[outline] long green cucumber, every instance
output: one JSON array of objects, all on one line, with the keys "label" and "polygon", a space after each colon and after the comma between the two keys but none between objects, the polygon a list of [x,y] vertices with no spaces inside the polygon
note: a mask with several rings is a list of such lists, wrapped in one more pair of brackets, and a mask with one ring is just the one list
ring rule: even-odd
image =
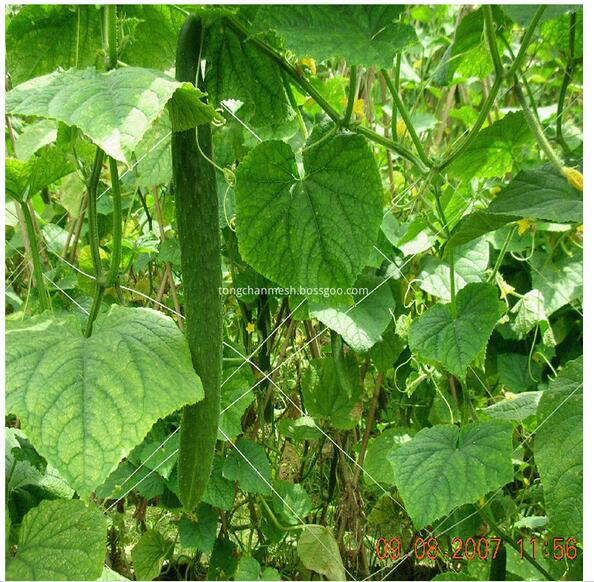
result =
[{"label": "long green cucumber", "polygon": [[490,567],[489,580],[494,581],[506,581],[506,563],[507,565],[506,553],[505,540],[497,554],[495,558],[493,558]]},{"label": "long green cucumber", "polygon": [[[201,402],[184,408],[181,424],[178,475],[180,499],[186,511],[192,511],[200,501],[210,476],[217,437],[218,422],[220,411],[220,396],[222,367],[222,304],[219,290],[222,285],[218,201],[214,166],[205,157],[212,158],[212,140],[210,124],[205,124],[196,129],[172,134],[173,189],[175,198],[177,227],[181,250],[181,265],[186,321],[186,332],[194,367],[201,379],[205,394]],[[191,14],[183,24],[178,37],[176,68],[176,80],[196,83],[202,37],[201,19]]]}]

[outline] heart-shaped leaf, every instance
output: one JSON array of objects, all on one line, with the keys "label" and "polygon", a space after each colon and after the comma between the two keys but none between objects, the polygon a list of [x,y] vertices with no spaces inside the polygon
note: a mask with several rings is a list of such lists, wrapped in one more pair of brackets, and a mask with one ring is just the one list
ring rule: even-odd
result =
[{"label": "heart-shaped leaf", "polygon": [[124,456],[140,443],[156,420],[203,398],[202,385],[193,368],[186,340],[171,319],[156,311],[144,308],[133,309],[113,305],[109,312],[97,319],[92,337],[84,338],[76,316],[55,317],[44,315],[20,322],[8,324],[6,336],[6,409],[18,416],[31,443],[67,480],[82,495],[87,495],[106,480]]},{"label": "heart-shaped leaf", "polygon": [[455,296],[457,316],[453,318],[451,305],[438,304],[432,307],[410,325],[409,344],[411,348],[424,358],[442,365],[448,371],[464,380],[466,372],[471,363],[485,347],[500,316],[500,304],[495,286],[483,283],[473,283],[468,285]]},{"label": "heart-shaped leaf", "polygon": [[382,186],[376,163],[364,137],[348,133],[340,133],[333,136],[323,136],[303,153],[304,175],[299,174],[295,157],[290,146],[282,141],[268,141],[256,146],[238,168],[236,194],[237,232],[241,256],[257,271],[284,287],[329,288],[348,288],[365,265],[375,243],[382,218]]},{"label": "heart-shaped leaf", "polygon": [[463,504],[476,502],[481,496],[504,485],[513,479],[511,456],[512,452],[512,424],[502,421],[492,421],[462,426],[440,425],[423,429],[410,440],[395,447],[387,457],[394,470],[396,484],[408,512],[417,528],[424,527]]}]

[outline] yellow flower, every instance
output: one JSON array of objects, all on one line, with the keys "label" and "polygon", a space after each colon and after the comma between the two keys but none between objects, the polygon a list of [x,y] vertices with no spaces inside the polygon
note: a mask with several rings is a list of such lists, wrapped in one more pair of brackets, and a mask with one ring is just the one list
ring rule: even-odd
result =
[{"label": "yellow flower", "polygon": [[490,191],[490,194],[494,195],[498,194],[501,190],[501,187],[497,186],[493,186],[495,187],[491,187],[489,191]]},{"label": "yellow flower", "polygon": [[[353,113],[358,117],[362,119],[365,118],[364,101],[363,99],[356,99],[353,104]],[[348,101],[346,97],[341,100],[342,105],[346,108]]]},{"label": "yellow flower", "polygon": [[356,99],[353,105],[353,111],[358,117],[363,118],[365,117],[364,103],[363,99]]},{"label": "yellow flower", "polygon": [[251,334],[252,333],[255,331],[255,326],[253,322],[249,322],[246,327],[246,329],[247,333]]},{"label": "yellow flower", "polygon": [[581,172],[575,168],[563,167],[562,172],[565,177],[570,185],[580,191],[583,191],[583,176]]},{"label": "yellow flower", "polygon": [[399,119],[397,123],[397,133],[399,137],[404,137],[407,133],[407,128],[405,123],[403,119]]},{"label": "yellow flower", "polygon": [[509,401],[512,401],[516,399],[516,395],[514,393],[510,392],[505,392],[505,399]]},{"label": "yellow flower", "polygon": [[530,229],[531,230],[535,227],[535,223],[529,219],[525,218],[522,219],[518,221],[517,220],[518,228],[518,235],[523,236],[526,231]]},{"label": "yellow flower", "polygon": [[583,234],[583,224],[580,224],[576,229],[576,230],[579,234]]},{"label": "yellow flower", "polygon": [[308,67],[313,75],[316,76],[317,74],[317,69],[315,60],[311,58],[302,58],[298,63]]},{"label": "yellow flower", "polygon": [[511,285],[509,285],[502,277],[499,282],[500,290],[501,291],[500,298],[504,300],[507,296],[515,291],[515,288]]}]

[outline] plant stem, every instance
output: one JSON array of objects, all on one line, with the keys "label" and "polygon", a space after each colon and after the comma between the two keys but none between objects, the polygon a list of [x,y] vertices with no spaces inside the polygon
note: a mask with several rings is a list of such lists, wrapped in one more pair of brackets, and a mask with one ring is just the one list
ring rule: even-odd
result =
[{"label": "plant stem", "polygon": [[97,201],[97,190],[105,153],[99,148],[97,148],[92,172],[90,176],[87,190],[88,198],[88,210],[89,240],[95,275],[95,288],[91,310],[87,322],[85,333],[85,337],[90,337],[92,332],[93,324],[98,314],[105,287],[100,252],[96,205]]},{"label": "plant stem", "polygon": [[451,311],[453,319],[457,318],[456,292],[455,281],[455,264],[454,249],[452,248],[449,252],[449,265],[450,285]]},{"label": "plant stem", "polygon": [[99,239],[96,208],[97,200],[97,190],[103,163],[105,154],[101,148],[97,147],[94,162],[87,189],[88,195],[88,209],[89,237],[92,259],[96,278],[98,283],[102,275],[102,267],[100,255]]},{"label": "plant stem", "polygon": [[537,10],[532,19],[525,33],[519,50],[507,73],[507,77],[514,78],[516,72],[523,60],[533,35],[535,30],[546,7],[545,5],[541,5]]},{"label": "plant stem", "polygon": [[356,96],[357,82],[357,67],[353,64],[350,69],[350,76],[349,91],[347,105],[344,116],[343,121],[343,125],[347,127],[349,126],[353,110],[353,108]]},{"label": "plant stem", "polygon": [[438,171],[442,171],[463,153],[468,147],[481,129],[493,105],[502,82],[502,78],[496,76],[488,95],[480,110],[477,118],[473,126],[470,131],[459,145],[443,160],[437,166]]},{"label": "plant stem", "polygon": [[569,33],[569,50],[568,61],[560,89],[557,109],[556,124],[556,137],[557,141],[561,146],[566,154],[571,151],[563,136],[562,122],[565,98],[567,89],[572,77],[574,64],[574,51],[575,43],[576,21],[576,13],[572,12],[570,16]]},{"label": "plant stem", "polygon": [[532,111],[524,98],[520,84],[517,79],[513,89],[516,98],[520,104],[526,121],[534,137],[545,154],[553,166],[560,172],[562,172],[563,164],[553,149],[550,143],[544,134],[539,121]]},{"label": "plant stem", "polygon": [[441,197],[438,186],[435,186],[434,191],[434,195],[436,202],[436,207],[440,221],[448,239],[450,238],[450,231],[447,219],[444,212],[443,208],[441,204]]},{"label": "plant stem", "polygon": [[30,247],[30,252],[33,268],[33,274],[38,292],[40,304],[43,311],[50,309],[51,305],[48,293],[44,281],[44,276],[40,258],[38,242],[33,220],[29,206],[25,200],[19,203],[22,211],[26,229],[27,236]]},{"label": "plant stem", "polygon": [[493,282],[500,267],[514,232],[514,227],[510,227],[510,228],[503,245],[497,258],[493,270],[488,278],[487,283]]},{"label": "plant stem", "polygon": [[370,405],[365,427],[365,431],[362,439],[358,457],[353,473],[353,483],[357,482],[362,468],[371,431],[371,430],[374,425],[375,416],[377,412],[378,402],[384,377],[384,373],[378,373],[375,382],[374,391]]},{"label": "plant stem", "polygon": [[428,166],[431,167],[433,163],[428,159],[423,146],[416,132],[413,124],[406,108],[394,86],[386,70],[382,69],[382,74],[394,102],[407,128],[409,134],[414,144],[420,159]]},{"label": "plant stem", "polygon": [[116,283],[121,259],[121,244],[122,236],[121,227],[122,219],[121,196],[117,162],[110,156],[109,161],[111,181],[111,188],[113,195],[113,225],[112,230],[113,242],[110,268],[105,281],[105,286],[110,287]]},{"label": "plant stem", "polygon": [[413,163],[422,174],[426,174],[429,172],[429,168],[411,152],[408,149],[401,145],[362,126],[354,126],[353,131],[362,135],[372,141],[394,151],[403,158]]},{"label": "plant stem", "polygon": [[265,509],[268,515],[275,526],[279,529],[286,532],[295,531],[299,531],[306,527],[305,525],[283,526],[278,520],[266,502],[261,494],[258,494],[259,501]]},{"label": "plant stem", "polygon": [[[85,337],[91,337],[94,322],[98,315],[106,286],[117,273],[121,252],[121,207],[119,185],[119,179],[117,175],[117,167],[114,161],[110,159],[110,168],[112,176],[112,188],[114,192],[114,245],[111,263],[107,278],[104,279],[100,253],[99,236],[97,217],[97,191],[105,153],[98,147],[96,151],[93,167],[88,184],[88,212],[89,238],[95,274],[95,287],[92,304],[85,330]],[[117,9],[115,5],[108,5],[103,7],[103,34],[106,57],[106,69],[110,70],[117,66]],[[113,183],[114,168],[115,167],[116,184]]]},{"label": "plant stem", "polygon": [[304,122],[303,117],[295,99],[293,92],[285,72],[281,70],[281,75],[287,96],[292,107],[295,112],[297,119],[298,124],[304,140],[307,140],[308,132]]},{"label": "plant stem", "polygon": [[488,43],[490,55],[493,62],[496,77],[499,77],[503,75],[503,69],[497,45],[495,25],[493,20],[492,9],[490,4],[483,5],[485,35]]},{"label": "plant stem", "polygon": [[[520,553],[520,550],[515,542],[502,530],[498,526],[492,516],[489,508],[483,508],[477,507],[479,513],[489,525],[494,532],[507,544],[513,548],[516,552]],[[528,553],[524,553],[522,556],[548,580],[557,580],[546,570]]]},{"label": "plant stem", "polygon": [[[398,118],[396,102],[393,99],[392,108],[392,117],[391,122],[392,138],[394,141],[398,141],[398,131],[397,126]],[[398,52],[396,59],[395,74],[394,89],[397,95],[399,91],[400,81],[401,58],[402,58],[401,52]]]},{"label": "plant stem", "polygon": [[117,65],[118,61],[117,48],[117,10],[116,5],[108,5],[103,7],[104,44],[106,53],[106,69],[109,70],[114,69]]}]

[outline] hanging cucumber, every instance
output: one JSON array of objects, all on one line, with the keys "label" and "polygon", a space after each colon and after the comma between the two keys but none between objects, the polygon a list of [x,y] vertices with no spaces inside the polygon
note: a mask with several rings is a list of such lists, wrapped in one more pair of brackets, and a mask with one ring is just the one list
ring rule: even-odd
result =
[{"label": "hanging cucumber", "polygon": [[[220,404],[222,348],[222,306],[219,290],[222,285],[218,201],[214,166],[206,157],[212,158],[211,125],[205,124],[194,130],[172,133],[173,192],[175,197],[177,226],[181,250],[181,267],[185,301],[186,331],[194,367],[202,380],[205,396],[200,403],[184,408],[181,423],[178,480],[181,501],[186,511],[192,511],[201,500],[210,475],[216,443]],[[191,14],[184,23],[179,33],[176,64],[176,80],[196,83],[202,37],[201,19]]]},{"label": "hanging cucumber", "polygon": [[505,542],[504,542],[498,552],[495,558],[493,558],[490,567],[489,580],[494,581],[506,581],[506,566],[507,562],[506,557],[506,551]]}]

